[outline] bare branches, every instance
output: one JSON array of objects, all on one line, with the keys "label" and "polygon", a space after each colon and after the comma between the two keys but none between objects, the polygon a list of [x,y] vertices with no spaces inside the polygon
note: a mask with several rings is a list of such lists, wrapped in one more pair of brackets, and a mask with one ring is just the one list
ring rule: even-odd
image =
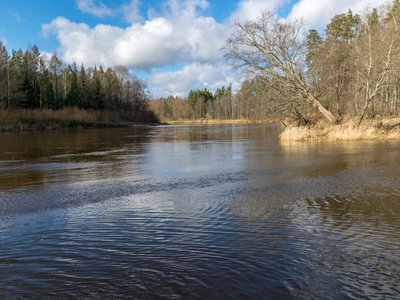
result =
[{"label": "bare branches", "polygon": [[379,90],[382,83],[388,75],[392,66],[394,53],[396,44],[399,40],[398,26],[396,17],[392,17],[392,22],[385,27],[379,27],[371,21],[371,16],[367,14],[364,24],[364,31],[359,43],[357,50],[356,70],[359,77],[364,82],[365,90],[364,104],[358,123],[360,125],[371,102],[374,98]]},{"label": "bare branches", "polygon": [[298,101],[306,102],[312,105],[318,109],[329,123],[334,123],[336,118],[327,110],[322,105],[318,100],[311,92],[307,83],[307,79],[305,59],[306,53],[305,24],[301,19],[294,22],[283,22],[273,13],[269,11],[263,11],[258,19],[254,21],[238,22],[235,25],[235,31],[231,37],[227,40],[223,48],[226,60],[236,69],[251,75],[270,78],[278,82],[280,86],[297,94]]}]

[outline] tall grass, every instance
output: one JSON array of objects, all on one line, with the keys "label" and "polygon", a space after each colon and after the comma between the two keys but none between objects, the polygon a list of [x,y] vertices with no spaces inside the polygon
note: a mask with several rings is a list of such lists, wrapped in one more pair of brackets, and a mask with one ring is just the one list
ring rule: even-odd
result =
[{"label": "tall grass", "polygon": [[400,139],[400,126],[387,127],[383,126],[377,127],[372,124],[361,126],[357,126],[350,122],[342,125],[306,127],[287,127],[280,135],[280,140],[295,141],[351,141],[364,140],[387,139]]}]

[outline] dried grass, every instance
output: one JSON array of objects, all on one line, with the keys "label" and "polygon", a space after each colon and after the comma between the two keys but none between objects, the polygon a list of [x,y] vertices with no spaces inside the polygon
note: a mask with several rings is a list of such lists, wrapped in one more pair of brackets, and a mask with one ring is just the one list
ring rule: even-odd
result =
[{"label": "dried grass", "polygon": [[400,139],[400,128],[397,126],[390,128],[382,126],[378,128],[371,123],[371,125],[355,126],[353,122],[340,125],[307,127],[287,127],[280,135],[280,140],[293,141],[351,141],[366,140],[389,139]]},{"label": "dried grass", "polygon": [[57,110],[44,109],[36,110],[20,109],[4,110],[0,109],[0,131],[33,130],[72,128],[87,128],[110,127],[117,127],[126,126],[130,123],[135,122],[146,122],[144,114],[121,111],[111,111],[85,110],[77,108],[63,108],[65,109]]},{"label": "dried grass", "polygon": [[84,110],[76,108],[65,108],[61,110],[52,110],[48,109],[34,110],[23,109],[7,110],[0,110],[0,120],[8,121],[17,120],[32,119],[39,120],[65,120],[88,121],[97,121],[101,120],[108,121],[112,120],[114,113],[110,112],[105,112],[90,110]]}]

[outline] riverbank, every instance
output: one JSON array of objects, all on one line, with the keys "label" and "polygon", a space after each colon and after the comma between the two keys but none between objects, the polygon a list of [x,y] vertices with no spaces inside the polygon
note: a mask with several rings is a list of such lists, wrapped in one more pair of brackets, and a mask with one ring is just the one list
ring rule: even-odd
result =
[{"label": "riverbank", "polygon": [[162,121],[162,123],[170,125],[181,125],[200,124],[273,124],[278,122],[274,120],[262,120],[240,119],[229,120],[213,119],[198,119],[196,120],[187,120],[167,121],[169,120]]},{"label": "riverbank", "polygon": [[360,126],[356,126],[356,121],[350,121],[344,124],[328,126],[319,125],[311,127],[286,127],[280,135],[280,139],[284,141],[347,141],[370,140],[376,140],[385,139],[387,140],[400,139],[400,118],[394,118],[390,119],[375,119],[367,120]]},{"label": "riverbank", "polygon": [[61,110],[51,110],[47,109],[35,110],[22,109],[8,110],[0,110],[0,131],[26,131],[45,130],[81,128],[83,129],[90,128],[101,128],[130,127],[139,124],[155,124],[154,120],[150,119],[146,120],[146,116],[140,113],[115,111],[86,110],[75,108],[65,108]]}]

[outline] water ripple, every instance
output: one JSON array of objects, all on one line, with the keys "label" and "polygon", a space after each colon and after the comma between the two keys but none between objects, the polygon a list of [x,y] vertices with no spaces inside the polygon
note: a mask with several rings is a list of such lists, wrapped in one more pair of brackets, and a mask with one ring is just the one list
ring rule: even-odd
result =
[{"label": "water ripple", "polygon": [[[62,148],[43,148],[43,157],[27,164],[27,171],[49,172],[46,184],[39,185],[34,177],[12,190],[2,189],[0,196],[0,299],[28,299],[35,297],[46,299],[261,299],[397,299],[400,292],[400,178],[396,144],[367,144],[360,148],[354,144],[302,144],[287,146],[278,144],[276,139],[269,139],[268,126],[242,127],[227,126],[219,127],[188,126],[154,129],[135,140],[140,134],[127,131],[116,139],[110,133],[110,146],[92,147],[79,155],[80,144],[71,155],[63,153]],[[71,173],[67,181],[57,180],[57,169],[66,165]],[[139,169],[117,169],[126,162],[139,165]],[[7,162],[0,167],[14,171],[15,164]]]}]

